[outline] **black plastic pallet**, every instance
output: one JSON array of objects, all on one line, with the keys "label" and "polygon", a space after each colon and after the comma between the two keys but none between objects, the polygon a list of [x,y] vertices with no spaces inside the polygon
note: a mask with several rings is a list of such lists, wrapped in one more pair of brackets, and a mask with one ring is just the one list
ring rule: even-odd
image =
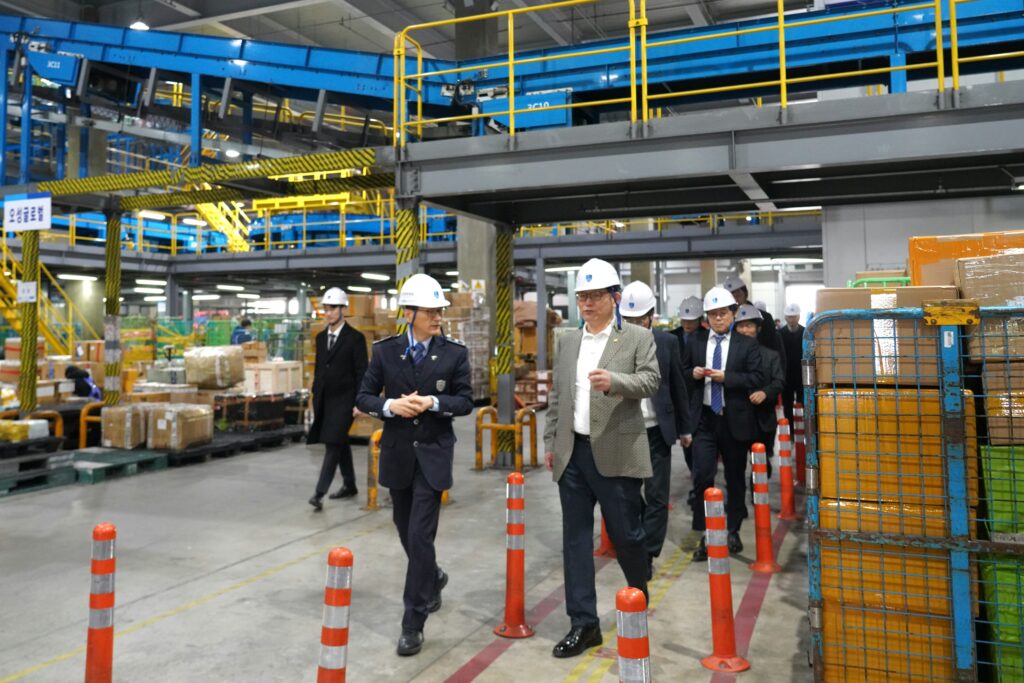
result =
[{"label": "black plastic pallet", "polygon": [[31,472],[44,472],[71,466],[73,458],[71,453],[66,452],[60,453],[45,452],[41,453],[32,453],[0,460],[0,479],[10,479]]},{"label": "black plastic pallet", "polygon": [[50,436],[45,437],[14,442],[6,441],[0,441],[0,459],[12,458],[30,454],[43,453],[52,453],[63,447],[64,437],[59,437]]},{"label": "black plastic pallet", "polygon": [[75,483],[77,479],[76,473],[72,466],[68,466],[56,469],[28,471],[12,477],[0,478],[0,497],[71,484]]},{"label": "black plastic pallet", "polygon": [[215,433],[212,442],[187,448],[180,451],[172,451],[167,453],[169,465],[180,465],[204,462],[214,457],[227,457],[237,454],[241,449],[241,445],[236,435],[225,433]]},{"label": "black plastic pallet", "polygon": [[166,469],[168,465],[168,453],[141,450],[107,449],[88,449],[74,453],[75,465],[79,483],[95,484],[110,479]]}]

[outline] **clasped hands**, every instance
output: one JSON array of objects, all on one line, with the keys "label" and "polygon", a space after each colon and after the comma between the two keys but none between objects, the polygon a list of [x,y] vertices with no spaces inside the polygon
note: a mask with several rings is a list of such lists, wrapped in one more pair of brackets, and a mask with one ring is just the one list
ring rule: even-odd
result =
[{"label": "clasped hands", "polygon": [[433,398],[426,396],[420,396],[417,391],[410,394],[404,394],[398,399],[393,399],[389,405],[390,412],[397,416],[405,418],[413,418],[432,408],[433,406]]}]

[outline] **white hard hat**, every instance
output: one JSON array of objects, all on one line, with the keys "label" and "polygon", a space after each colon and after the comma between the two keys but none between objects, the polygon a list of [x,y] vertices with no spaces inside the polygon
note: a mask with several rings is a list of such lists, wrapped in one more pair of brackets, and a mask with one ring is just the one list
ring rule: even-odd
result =
[{"label": "white hard hat", "polygon": [[445,298],[440,285],[435,279],[423,273],[417,273],[408,278],[403,285],[398,297],[398,305],[402,307],[413,307],[431,309],[443,308],[449,306],[450,302]]},{"label": "white hard hat", "polygon": [[703,303],[703,308],[705,312],[717,309],[736,306],[736,301],[731,292],[723,287],[716,286],[710,289],[705,295]]},{"label": "white hard hat", "polygon": [[759,326],[763,320],[761,313],[756,307],[749,304],[743,304],[738,307],[735,322],[752,321],[758,323]]},{"label": "white hard hat", "polygon": [[767,306],[764,301],[759,300],[754,302],[754,306],[757,310],[767,312]]},{"label": "white hard hat", "polygon": [[696,320],[702,317],[703,313],[702,301],[698,297],[692,296],[685,298],[680,306],[679,313],[680,318],[684,320]]},{"label": "white hard hat", "polygon": [[730,275],[723,283],[722,287],[730,292],[734,292],[741,288],[746,288],[747,286],[739,276],[735,275]]},{"label": "white hard hat", "polygon": [[800,306],[797,304],[788,304],[784,310],[784,316],[801,316],[801,311]]},{"label": "white hard hat", "polygon": [[641,317],[652,311],[656,306],[657,301],[653,292],[647,284],[641,281],[632,281],[623,290],[619,310],[621,315],[625,317]]},{"label": "white hard hat", "polygon": [[341,289],[337,287],[332,287],[326,291],[321,301],[321,303],[325,305],[342,306],[349,306],[348,295]]},{"label": "white hard hat", "polygon": [[618,273],[611,264],[603,260],[594,258],[587,261],[576,273],[576,291],[584,291],[605,289],[620,286],[621,282]]}]

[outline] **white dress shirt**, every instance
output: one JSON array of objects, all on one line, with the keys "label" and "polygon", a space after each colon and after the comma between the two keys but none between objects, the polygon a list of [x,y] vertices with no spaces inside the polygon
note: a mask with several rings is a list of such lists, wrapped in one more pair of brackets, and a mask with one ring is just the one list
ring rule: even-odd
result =
[{"label": "white dress shirt", "polygon": [[597,368],[611,334],[613,322],[609,323],[604,329],[595,334],[590,333],[584,326],[576,367],[576,381],[574,401],[574,432],[583,435],[590,435],[590,396],[591,384],[588,378],[589,373]]},{"label": "white dress shirt", "polygon": [[650,428],[658,426],[658,420],[652,398],[644,398],[641,402],[641,409],[644,421],[645,427]]},{"label": "white dress shirt", "polygon": [[[713,368],[714,351],[716,344],[715,338],[717,333],[709,329],[705,366],[706,368],[724,370],[726,366],[730,344],[731,335],[731,331],[725,335],[721,343],[721,363],[719,368]],[[706,377],[703,395],[703,405],[711,407],[711,386],[713,381],[710,377]],[[722,399],[722,406],[725,407],[725,393],[723,384]]]},{"label": "white dress shirt", "polygon": [[[341,332],[345,325],[343,320],[336,330],[332,331],[329,326],[326,331],[328,336],[327,341],[327,350],[331,350],[334,343],[337,343],[339,337]],[[332,336],[333,338],[333,343],[332,342]]]}]

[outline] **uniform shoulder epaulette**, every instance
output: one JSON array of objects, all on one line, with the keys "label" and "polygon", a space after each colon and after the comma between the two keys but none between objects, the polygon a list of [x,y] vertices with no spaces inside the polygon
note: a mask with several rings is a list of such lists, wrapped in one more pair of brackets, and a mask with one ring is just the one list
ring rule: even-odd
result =
[{"label": "uniform shoulder epaulette", "polygon": [[396,334],[388,337],[373,341],[373,345],[374,345],[387,341],[398,338],[399,336],[401,336]]},{"label": "uniform shoulder epaulette", "polygon": [[453,343],[460,346],[465,347],[465,343],[461,340],[449,337],[446,337],[445,340],[447,342]]}]

